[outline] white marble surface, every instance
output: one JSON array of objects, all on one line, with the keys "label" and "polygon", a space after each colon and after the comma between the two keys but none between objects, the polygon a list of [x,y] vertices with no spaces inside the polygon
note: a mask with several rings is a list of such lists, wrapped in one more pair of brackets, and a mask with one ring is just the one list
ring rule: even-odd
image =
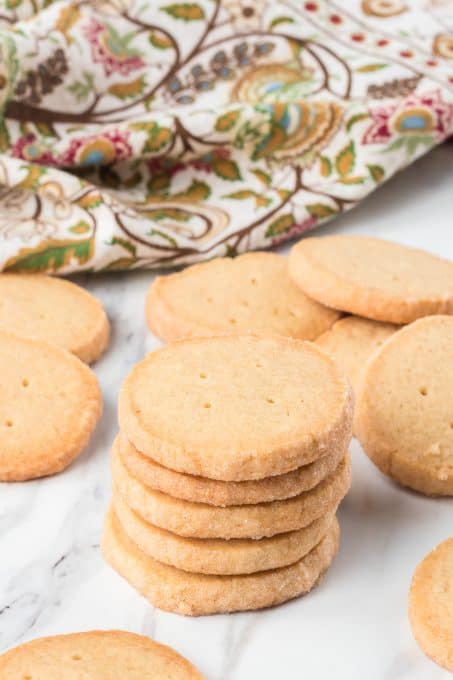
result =
[{"label": "white marble surface", "polygon": [[[0,650],[37,636],[98,628],[118,628],[144,633],[173,646],[197,664],[209,680],[283,679],[338,680],[445,680],[451,675],[426,659],[413,640],[406,615],[408,587],[414,567],[435,544],[453,533],[453,500],[431,500],[401,489],[384,478],[365,457],[357,442],[353,442],[354,486],[341,509],[342,541],[341,552],[320,587],[303,599],[263,612],[189,619],[155,610],[102,562],[99,551],[100,529],[110,493],[109,448],[116,431],[116,402],[120,384],[131,368],[155,343],[146,335],[143,310],[145,292],[153,276],[149,273],[77,279],[105,302],[113,327],[112,343],[105,357],[94,366],[104,389],[105,413],[89,448],[71,468],[59,476],[25,484],[0,485]],[[431,154],[384,186],[353,212],[320,231],[381,235],[453,258],[453,145],[449,144]]]}]

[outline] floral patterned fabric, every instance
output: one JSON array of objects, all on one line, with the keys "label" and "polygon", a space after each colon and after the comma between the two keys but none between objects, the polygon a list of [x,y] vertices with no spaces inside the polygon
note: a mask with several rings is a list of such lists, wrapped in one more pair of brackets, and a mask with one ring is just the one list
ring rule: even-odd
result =
[{"label": "floral patterned fabric", "polygon": [[0,0],[0,270],[68,272],[79,270],[109,270],[184,264],[219,255],[232,255],[248,249],[271,246],[305,232],[349,209],[397,171],[453,133],[453,2],[449,0],[313,0],[80,0]]}]

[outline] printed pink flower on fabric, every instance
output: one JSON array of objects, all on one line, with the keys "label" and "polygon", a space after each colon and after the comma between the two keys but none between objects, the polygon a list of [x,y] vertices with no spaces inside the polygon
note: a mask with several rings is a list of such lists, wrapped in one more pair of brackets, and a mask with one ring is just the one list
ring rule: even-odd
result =
[{"label": "printed pink flower on fabric", "polygon": [[106,75],[110,75],[116,71],[125,77],[133,71],[145,66],[140,50],[130,48],[130,42],[136,35],[133,31],[121,36],[117,30],[107,23],[103,25],[98,20],[93,19],[85,30],[85,35],[91,46],[92,54],[94,62],[102,64]]},{"label": "printed pink flower on fabric", "polygon": [[440,90],[421,95],[413,94],[404,99],[369,110],[369,114],[373,122],[365,133],[362,142],[366,144],[386,143],[398,136],[424,136],[429,135],[439,140],[444,138],[453,132],[453,103],[443,102]]},{"label": "printed pink flower on fabric", "polygon": [[29,134],[19,138],[10,148],[9,153],[12,157],[19,158],[26,161],[33,162],[45,165],[56,165],[57,161],[49,149],[40,142],[35,134]]},{"label": "printed pink flower on fabric", "polygon": [[132,149],[128,141],[129,132],[115,130],[97,135],[96,134],[89,136],[71,140],[68,149],[57,158],[59,166],[83,166],[102,165],[127,158],[132,157]]}]

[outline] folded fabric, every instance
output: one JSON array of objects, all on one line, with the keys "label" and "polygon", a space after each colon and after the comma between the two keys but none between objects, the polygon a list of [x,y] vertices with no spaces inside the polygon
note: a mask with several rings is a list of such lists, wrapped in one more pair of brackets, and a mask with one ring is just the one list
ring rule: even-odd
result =
[{"label": "folded fabric", "polygon": [[453,2],[446,0],[349,0],[344,2],[287,0],[85,0],[2,0],[0,4],[0,92],[3,100],[0,133],[0,270],[68,272],[80,270],[96,271],[185,264],[212,257],[272,246],[302,233],[352,207],[386,179],[453,133]]}]

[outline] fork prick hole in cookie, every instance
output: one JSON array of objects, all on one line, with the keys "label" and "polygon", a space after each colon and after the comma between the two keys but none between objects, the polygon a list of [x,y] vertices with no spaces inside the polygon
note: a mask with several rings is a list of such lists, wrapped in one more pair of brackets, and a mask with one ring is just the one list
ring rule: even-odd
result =
[{"label": "fork prick hole in cookie", "polygon": [[211,404],[210,402],[205,402],[203,405],[204,408],[206,409],[210,409],[212,405]]},{"label": "fork prick hole in cookie", "polygon": [[206,379],[207,377],[206,373],[202,372],[199,375],[200,379]]},{"label": "fork prick hole in cookie", "polygon": [[269,397],[267,397],[266,400],[269,404],[274,404],[275,402],[275,400]]},{"label": "fork prick hole in cookie", "polygon": [[9,419],[8,418],[5,422],[6,427],[10,428],[11,427],[13,426],[13,421]]},{"label": "fork prick hole in cookie", "polygon": [[420,388],[419,391],[422,396],[427,396],[428,392],[427,388],[423,386],[423,387]]},{"label": "fork prick hole in cookie", "polygon": [[80,655],[76,654],[75,653],[72,657],[73,662],[74,661],[78,661],[82,660],[82,657]]},{"label": "fork prick hole in cookie", "polygon": [[24,387],[28,387],[29,385],[29,380],[25,378],[22,381],[22,386]]}]

